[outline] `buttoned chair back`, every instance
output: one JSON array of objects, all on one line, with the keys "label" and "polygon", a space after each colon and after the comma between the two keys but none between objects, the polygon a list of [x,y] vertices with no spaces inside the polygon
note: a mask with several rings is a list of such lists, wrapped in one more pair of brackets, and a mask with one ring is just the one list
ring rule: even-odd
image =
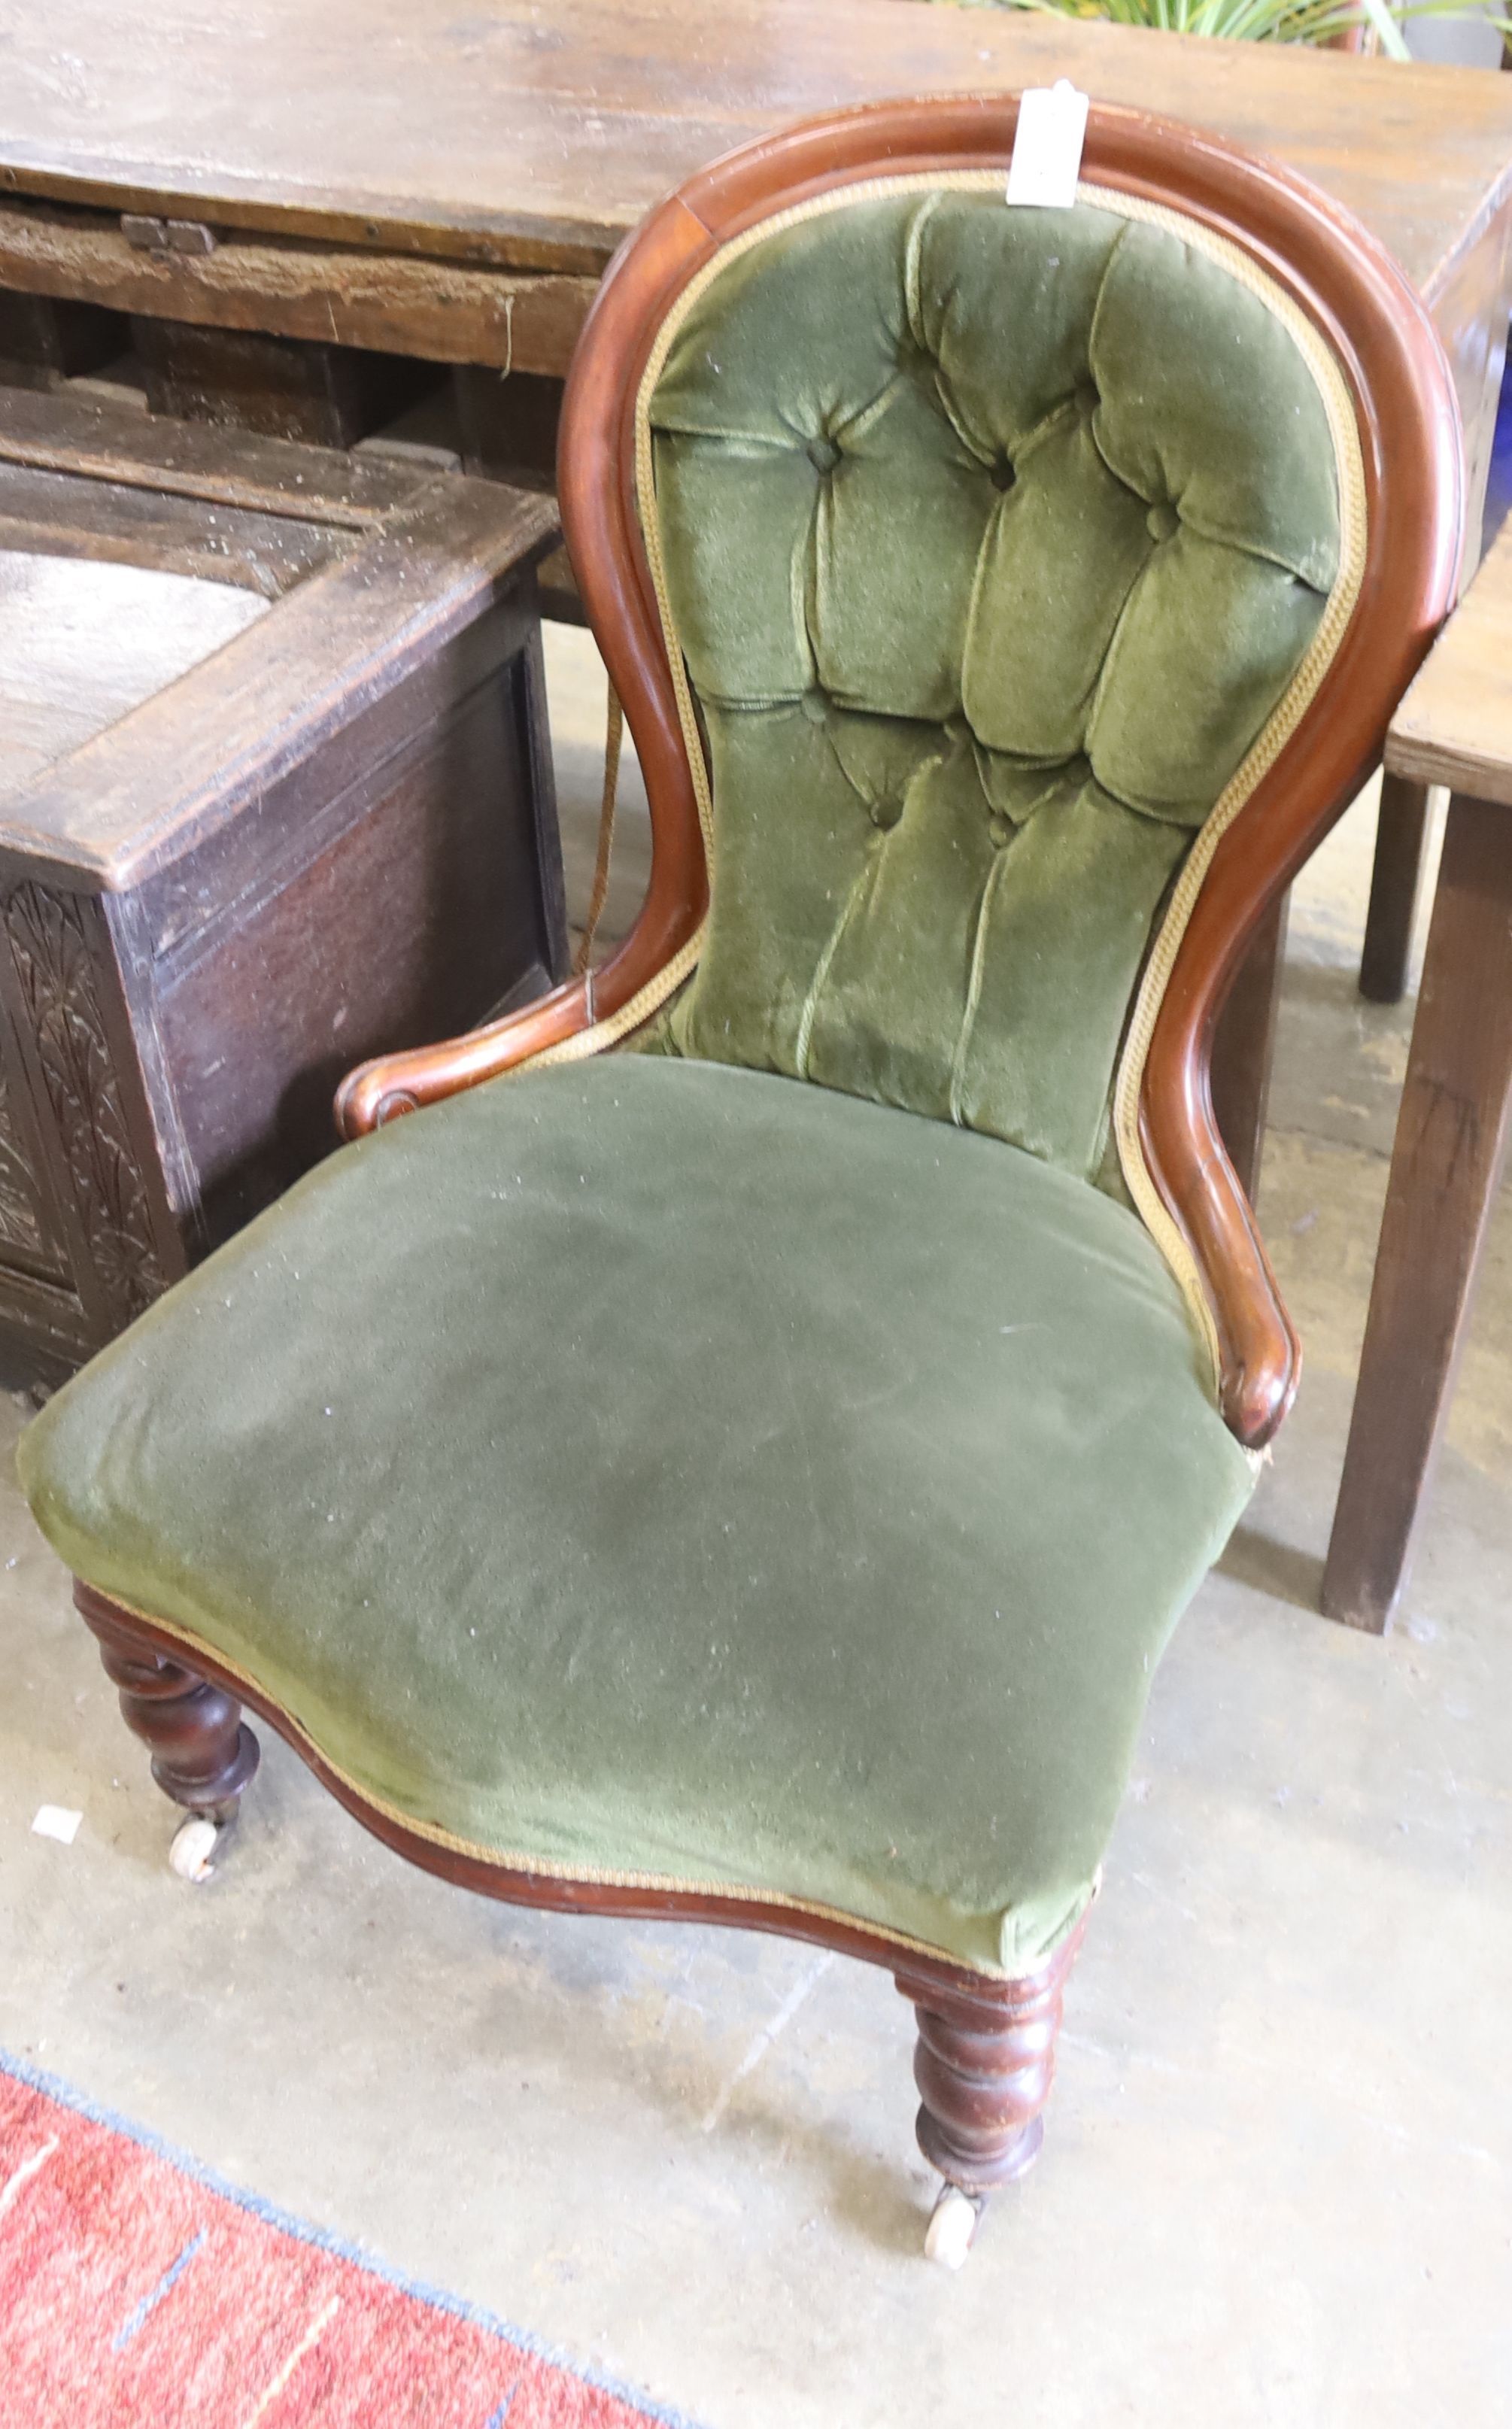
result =
[{"label": "buttoned chair back", "polygon": [[1075,208],[1010,207],[1003,176],[1015,103],[884,104],[753,148],[695,179],[631,240],[605,287],[579,355],[563,426],[563,504],[585,598],[648,766],[659,863],[642,928],[595,988],[597,1038],[779,1071],[1000,1137],[1134,1203],[1179,1277],[1243,1439],[1268,1439],[1294,1391],[1299,1351],[1212,1120],[1207,1066],[1216,1012],[1250,931],[1377,758],[1387,718],[1451,596],[1460,537],[1455,401],[1429,329],[1393,266],[1312,190],[1192,132],[1094,107]]},{"label": "buttoned chair back", "polygon": [[698,967],[666,1028],[676,1050],[782,1071],[997,1135],[1089,1180],[1122,1181],[1109,1148],[1115,1073],[1135,991],[1160,927],[1176,934],[1191,894],[1171,904],[1193,841],[1220,805],[1229,818],[1324,672],[1357,591],[1364,555],[1363,469],[1342,377],[1294,306],[1232,248],[1109,190],[1070,211],[1007,207],[998,173],[967,171],[826,192],[752,230],[685,292],[663,323],[644,405],[652,480],[640,504],[651,570],[707,753],[713,900]]}]

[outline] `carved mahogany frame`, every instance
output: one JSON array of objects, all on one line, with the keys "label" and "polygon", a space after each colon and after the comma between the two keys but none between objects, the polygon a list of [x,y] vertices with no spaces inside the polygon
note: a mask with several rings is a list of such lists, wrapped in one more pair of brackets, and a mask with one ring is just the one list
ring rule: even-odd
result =
[{"label": "carved mahogany frame", "polygon": [[[1152,1178],[1194,1258],[1217,1330],[1223,1413],[1238,1438],[1256,1448],[1273,1436],[1295,1392],[1301,1354],[1249,1206],[1215,1126],[1209,1071],[1215,1024],[1250,937],[1274,901],[1378,762],[1389,718],[1454,598],[1461,539],[1462,446],[1450,371],[1422,305],[1382,247],[1345,211],[1297,175],[1195,130],[1130,110],[1095,107],[1090,115],[1082,171],[1088,181],[1182,211],[1246,253],[1314,323],[1339,364],[1353,397],[1364,462],[1369,541],[1359,597],[1337,653],[1290,737],[1219,844],[1176,958],[1145,1065],[1140,1109],[1142,1146]],[[518,1014],[452,1043],[373,1061],[348,1076],[337,1102],[345,1135],[518,1066],[620,1012],[693,937],[706,910],[708,880],[697,803],[634,496],[634,404],[657,332],[683,289],[722,244],[776,213],[865,177],[1004,167],[1012,150],[1017,97],[890,102],[814,121],[735,151],[695,176],[644,223],[611,264],[574,358],[560,430],[559,486],[565,531],[584,604],[636,742],[652,814],[652,876],[636,925],[590,985],[579,978]]]}]

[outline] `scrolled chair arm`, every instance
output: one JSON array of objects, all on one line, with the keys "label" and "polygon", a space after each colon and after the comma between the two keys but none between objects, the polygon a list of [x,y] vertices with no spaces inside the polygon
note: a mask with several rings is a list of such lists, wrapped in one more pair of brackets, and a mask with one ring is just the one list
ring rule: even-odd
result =
[{"label": "scrolled chair arm", "polygon": [[[521,1067],[551,1049],[614,1020],[647,996],[646,1017],[654,1007],[655,983],[692,944],[706,899],[701,884],[691,891],[682,869],[666,876],[653,861],[652,881],[638,918],[621,946],[600,970],[572,978],[529,1005],[456,1037],[375,1058],[353,1068],[341,1082],[334,1103],[337,1132],[347,1142],[367,1134],[387,1121]],[[620,1021],[604,1043],[628,1033]]]},{"label": "scrolled chair arm", "polygon": [[1209,1107],[1190,1123],[1175,1153],[1168,1133],[1163,1158],[1157,1154],[1148,1117],[1141,1124],[1146,1157],[1197,1261],[1218,1347],[1218,1399],[1226,1425],[1246,1448],[1258,1451],[1271,1442],[1292,1403],[1300,1377],[1303,1353],[1241,1182],[1218,1133]]},{"label": "scrolled chair arm", "polygon": [[[1222,840],[1193,912],[1158,1015],[1142,1075],[1139,1107],[1140,1157],[1194,1267],[1216,1343],[1218,1400],[1227,1428],[1248,1449],[1268,1446],[1293,1402],[1301,1372],[1302,1349],[1262,1242],[1252,1208],[1219,1130],[1211,1095],[1211,1048],[1232,981],[1264,910],[1304,854],[1306,796],[1291,791],[1283,768],[1252,800],[1259,817],[1246,834],[1243,816]],[[1347,799],[1360,770],[1350,764],[1339,794]]]},{"label": "scrolled chair arm", "polygon": [[[1283,1301],[1262,1242],[1253,1224],[1237,1180],[1228,1167],[1233,1198],[1243,1219],[1241,1238],[1231,1238],[1226,1266],[1215,1269],[1215,1311],[1221,1351],[1219,1392],[1222,1413],[1231,1431],[1248,1448],[1257,1451],[1270,1444],[1295,1398],[1303,1363],[1302,1346]],[[1223,1202],[1215,1168],[1203,1176],[1216,1201]]]},{"label": "scrolled chair arm", "polygon": [[335,1100],[336,1126],[345,1141],[366,1135],[390,1119],[501,1075],[593,1025],[595,1008],[587,978],[578,978],[562,984],[531,1005],[457,1037],[376,1058],[356,1066],[343,1079]]}]

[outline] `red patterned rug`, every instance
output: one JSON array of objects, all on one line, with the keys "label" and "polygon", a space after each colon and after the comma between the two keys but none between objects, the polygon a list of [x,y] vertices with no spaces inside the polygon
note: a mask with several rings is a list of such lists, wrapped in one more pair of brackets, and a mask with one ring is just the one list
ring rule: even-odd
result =
[{"label": "red patterned rug", "polygon": [[93,2108],[66,2086],[0,2053],[0,2418],[5,2429],[649,2429],[677,2417],[565,2361],[524,2334],[440,2293],[403,2281],[333,2239],[215,2179],[151,2138]]}]

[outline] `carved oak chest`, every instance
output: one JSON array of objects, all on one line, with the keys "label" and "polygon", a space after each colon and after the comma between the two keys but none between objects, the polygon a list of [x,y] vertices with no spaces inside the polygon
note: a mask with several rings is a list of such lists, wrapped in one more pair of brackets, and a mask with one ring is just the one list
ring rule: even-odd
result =
[{"label": "carved oak chest", "polygon": [[346,454],[139,414],[107,401],[0,388],[0,1380],[21,1385],[58,1380],[335,1142],[329,1102],[343,1070],[377,1049],[445,1036],[542,990],[565,974],[566,936],[541,678],[534,563],[557,537],[551,500],[444,471],[405,451]]}]

